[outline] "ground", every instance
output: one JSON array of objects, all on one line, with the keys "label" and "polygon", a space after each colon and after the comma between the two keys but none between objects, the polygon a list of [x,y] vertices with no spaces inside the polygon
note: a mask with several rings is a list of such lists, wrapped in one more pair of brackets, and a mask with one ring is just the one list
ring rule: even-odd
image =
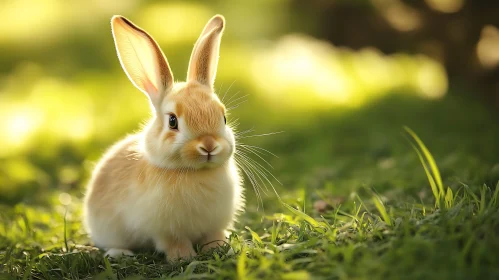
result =
[{"label": "ground", "polygon": [[[167,263],[164,255],[150,251],[117,260],[104,258],[101,252],[92,246],[81,225],[81,201],[85,180],[75,182],[73,188],[61,192],[57,188],[37,190],[15,203],[1,204],[0,247],[1,277],[31,279],[139,279],[147,278],[212,279],[497,279],[499,275],[499,200],[499,135],[498,116],[468,94],[453,92],[441,100],[431,101],[410,95],[394,93],[358,108],[303,110],[292,113],[259,105],[258,114],[250,110],[256,106],[251,100],[239,111],[234,111],[233,116],[241,115],[241,127],[251,128],[251,120],[258,120],[257,132],[285,131],[274,135],[242,139],[247,143],[265,148],[279,157],[265,157],[275,168],[271,171],[282,184],[272,181],[280,198],[270,189],[262,194],[263,206],[259,202],[251,185],[247,183],[248,206],[226,246],[201,255],[191,261]],[[90,173],[90,168],[76,155],[74,161],[61,159],[79,173]],[[404,127],[410,127],[432,155],[426,154]],[[425,172],[417,151],[425,161],[430,178]],[[116,138],[96,144],[104,147]],[[60,152],[79,154],[68,148]],[[432,165],[428,158],[433,157],[437,165]],[[71,171],[65,171],[66,177],[71,177]],[[436,167],[442,176],[439,181]]]}]

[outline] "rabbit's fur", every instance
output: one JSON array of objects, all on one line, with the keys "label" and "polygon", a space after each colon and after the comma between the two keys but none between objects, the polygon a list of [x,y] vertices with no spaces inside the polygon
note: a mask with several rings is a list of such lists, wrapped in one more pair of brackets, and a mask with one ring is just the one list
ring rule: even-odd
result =
[{"label": "rabbit's fur", "polygon": [[230,228],[244,205],[242,181],[234,159],[235,141],[231,128],[225,124],[225,108],[213,90],[213,86],[218,60],[220,41],[225,23],[223,16],[217,15],[208,22],[195,45],[192,53],[186,82],[174,83],[173,75],[167,61],[158,45],[150,35],[122,16],[114,16],[111,22],[117,53],[124,71],[135,86],[149,97],[154,116],[141,132],[127,137],[110,148],[97,165],[88,186],[84,205],[85,225],[96,246],[107,249],[107,254],[113,256],[132,253],[133,249],[153,246],[158,250],[166,253],[169,260],[194,256],[193,244],[203,245],[207,248],[220,245],[226,238],[226,230]]}]

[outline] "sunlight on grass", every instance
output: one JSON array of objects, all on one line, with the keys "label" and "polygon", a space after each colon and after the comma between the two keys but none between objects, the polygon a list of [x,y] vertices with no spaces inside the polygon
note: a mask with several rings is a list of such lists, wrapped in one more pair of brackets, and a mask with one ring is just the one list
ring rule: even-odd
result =
[{"label": "sunlight on grass", "polygon": [[2,111],[0,118],[0,133],[3,137],[0,141],[7,148],[0,151],[0,156],[6,156],[9,154],[14,154],[20,152],[31,138],[38,130],[38,128],[42,121],[42,114],[37,109],[25,104],[10,104],[9,108],[1,108],[4,106],[0,106],[0,110]]},{"label": "sunlight on grass", "polygon": [[1,5],[0,16],[5,24],[0,25],[0,43],[7,44],[14,44],[19,48],[26,50],[30,49],[36,52],[51,46],[58,41],[67,40],[67,36],[81,35],[81,31],[86,32],[93,29],[97,26],[101,26],[103,22],[108,22],[110,15],[113,13],[132,12],[139,2],[138,0],[118,1],[120,0],[98,1],[74,0],[73,1],[55,0],[4,0]]},{"label": "sunlight on grass", "polygon": [[[0,106],[0,136],[0,144],[5,148],[0,150],[0,157],[8,158],[28,153],[37,147],[43,146],[55,152],[54,148],[63,143],[71,143],[75,145],[83,145],[96,138],[105,139],[131,127],[139,127],[141,118],[145,119],[148,115],[148,108],[147,101],[142,94],[135,92],[134,88],[126,83],[119,83],[119,79],[127,81],[125,76],[118,79],[111,76],[107,77],[107,81],[117,80],[103,85],[101,77],[94,75],[88,75],[84,80],[68,82],[59,78],[40,74],[31,77],[29,85],[17,82],[25,77],[25,71],[21,71],[12,77],[12,82],[4,89],[7,94],[3,96]],[[113,101],[113,94],[116,90],[120,92],[119,104]],[[37,151],[41,154],[49,151]]]},{"label": "sunlight on grass", "polygon": [[22,41],[26,43],[33,40],[33,34],[43,34],[43,36],[38,36],[37,44],[52,37],[57,30],[62,27],[59,20],[64,14],[63,8],[59,0],[48,0],[44,1],[30,0],[5,0],[2,4],[2,9],[0,9],[0,16],[6,24],[0,25],[0,42],[17,41]]},{"label": "sunlight on grass", "polygon": [[0,134],[4,136],[0,141],[6,148],[3,152],[10,154],[15,153],[16,149],[22,150],[27,144],[34,144],[34,137],[42,135],[45,140],[52,139],[75,141],[80,141],[88,139],[92,134],[92,127],[91,102],[89,96],[71,85],[56,79],[45,77],[36,81],[31,87],[30,92],[24,97],[22,101],[12,101],[8,103],[2,111],[3,116],[0,120],[1,126]]},{"label": "sunlight on grass", "polygon": [[433,99],[441,98],[447,91],[447,77],[445,71],[441,65],[428,57],[399,54],[387,56],[374,49],[364,49],[360,51],[354,51],[342,48],[338,48],[325,42],[301,35],[289,35],[283,37],[271,47],[259,50],[252,65],[252,75],[259,90],[267,93],[267,97],[274,102],[284,102],[292,107],[306,108],[339,106],[358,107],[387,93],[399,89],[405,89],[413,92],[421,97]]}]

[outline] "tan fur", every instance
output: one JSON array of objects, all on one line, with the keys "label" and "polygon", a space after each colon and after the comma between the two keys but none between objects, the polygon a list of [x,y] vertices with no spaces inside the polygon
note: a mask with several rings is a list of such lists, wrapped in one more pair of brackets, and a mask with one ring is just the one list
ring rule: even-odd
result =
[{"label": "tan fur", "polygon": [[171,131],[167,132],[166,135],[165,133],[163,138],[165,142],[166,141],[174,142],[175,136],[176,135],[175,132]]},{"label": "tan fur", "polygon": [[[244,202],[241,178],[233,157],[235,147],[233,131],[224,122],[225,108],[212,89],[219,44],[224,22],[223,16],[216,16],[208,22],[193,52],[189,73],[193,78],[184,83],[173,83],[173,77],[165,57],[150,35],[123,17],[115,16],[112,20],[113,34],[121,64],[133,84],[149,97],[154,110],[153,117],[140,133],[129,136],[112,146],[96,166],[88,186],[84,206],[85,225],[93,241],[97,246],[108,249],[108,255],[131,254],[130,250],[145,247],[153,247],[160,251],[166,252],[169,259],[186,258],[195,255],[193,244],[208,244],[205,248],[221,245],[225,236],[225,231],[232,226],[238,213],[243,210]],[[169,129],[168,118],[173,112],[178,118],[178,130]]]},{"label": "tan fur", "polygon": [[223,119],[225,112],[225,108],[221,103],[216,96],[209,92],[210,90],[204,86],[196,83],[192,83],[187,85],[182,90],[172,95],[171,100],[177,104],[177,108],[180,108],[180,112],[176,112],[178,117],[179,115],[185,116],[188,127],[198,133],[209,133],[217,129],[220,119]]},{"label": "tan fur", "polygon": [[183,104],[181,103],[176,103],[176,110],[177,116],[182,117],[184,114],[183,108]]}]

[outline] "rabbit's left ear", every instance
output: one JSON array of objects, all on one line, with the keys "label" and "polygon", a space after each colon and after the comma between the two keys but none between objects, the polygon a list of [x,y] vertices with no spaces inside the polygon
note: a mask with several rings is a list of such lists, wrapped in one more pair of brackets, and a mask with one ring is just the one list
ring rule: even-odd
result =
[{"label": "rabbit's left ear", "polygon": [[220,45],[223,29],[224,31],[225,21],[224,17],[220,15],[217,15],[209,20],[197,41],[192,52],[188,68],[187,81],[195,81],[208,86],[213,89],[213,86],[216,74],[218,62]]}]

